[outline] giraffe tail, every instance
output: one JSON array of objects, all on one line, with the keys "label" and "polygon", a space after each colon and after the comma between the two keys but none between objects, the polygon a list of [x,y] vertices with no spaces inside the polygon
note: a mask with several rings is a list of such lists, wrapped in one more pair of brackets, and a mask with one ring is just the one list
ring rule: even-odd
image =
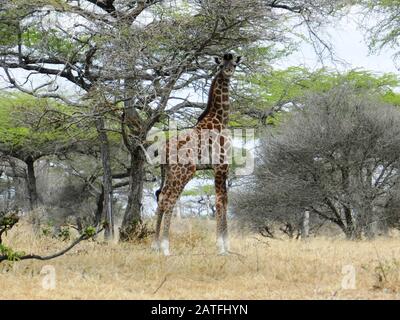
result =
[{"label": "giraffe tail", "polygon": [[155,193],[155,195],[158,203],[159,197],[159,196],[163,188],[165,181],[165,166],[163,165],[160,166],[161,172],[161,183],[160,187]]}]

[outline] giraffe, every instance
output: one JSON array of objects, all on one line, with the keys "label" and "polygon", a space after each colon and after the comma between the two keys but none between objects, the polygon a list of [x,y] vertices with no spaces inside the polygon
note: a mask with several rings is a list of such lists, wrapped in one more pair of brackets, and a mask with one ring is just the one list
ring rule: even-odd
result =
[{"label": "giraffe", "polygon": [[[156,213],[157,217],[156,222],[155,238],[152,247],[157,250],[161,249],[165,256],[169,256],[169,232],[173,209],[186,184],[190,181],[198,169],[213,169],[215,180],[216,204],[217,246],[219,254],[227,254],[229,249],[228,242],[228,230],[226,213],[227,209],[227,181],[229,165],[226,161],[227,151],[230,146],[229,140],[223,133],[227,128],[229,113],[229,83],[237,65],[241,62],[241,56],[234,58],[232,54],[226,53],[221,60],[215,57],[215,61],[218,65],[218,70],[211,84],[209,92],[207,107],[198,119],[197,123],[187,134],[175,141],[169,140],[166,144],[166,164],[161,166],[162,176],[161,188],[156,193],[158,206]],[[195,160],[199,160],[198,154],[200,147],[206,153],[206,157],[211,158],[208,154],[211,148],[217,148],[217,154],[211,164],[198,164]],[[184,155],[187,161],[171,161],[180,155]],[[210,131],[217,134],[212,141],[209,136]],[[206,140],[208,144],[199,146],[199,142]],[[161,225],[163,221],[163,227],[160,238]]]}]

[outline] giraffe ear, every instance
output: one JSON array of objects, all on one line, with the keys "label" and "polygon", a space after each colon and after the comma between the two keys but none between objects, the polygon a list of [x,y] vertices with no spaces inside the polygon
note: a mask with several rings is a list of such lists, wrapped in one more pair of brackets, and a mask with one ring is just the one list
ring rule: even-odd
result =
[{"label": "giraffe ear", "polygon": [[214,58],[215,63],[219,65],[220,63],[221,65],[221,62],[219,58],[217,57]]},{"label": "giraffe ear", "polygon": [[239,55],[236,59],[236,64],[238,64],[242,61],[242,57],[240,56]]}]

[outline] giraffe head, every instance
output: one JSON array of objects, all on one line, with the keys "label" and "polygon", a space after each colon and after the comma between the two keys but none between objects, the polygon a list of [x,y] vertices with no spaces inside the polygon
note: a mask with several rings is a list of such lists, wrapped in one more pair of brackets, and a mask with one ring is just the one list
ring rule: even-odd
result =
[{"label": "giraffe head", "polygon": [[236,66],[240,63],[241,59],[240,55],[234,59],[233,55],[230,53],[225,53],[223,57],[222,61],[217,57],[216,56],[215,61],[218,65],[219,73],[225,78],[229,79],[233,74],[236,68]]}]

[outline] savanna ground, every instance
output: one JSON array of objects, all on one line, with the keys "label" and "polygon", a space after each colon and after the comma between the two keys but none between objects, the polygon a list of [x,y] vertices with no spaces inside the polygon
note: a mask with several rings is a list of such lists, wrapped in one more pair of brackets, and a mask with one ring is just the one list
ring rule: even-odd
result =
[{"label": "savanna ground", "polygon": [[[63,256],[49,261],[35,261],[31,260],[0,264],[0,299],[396,299],[400,298],[400,238],[396,236],[368,241],[352,242],[337,238],[314,238],[307,242],[296,240],[272,240],[254,235],[242,235],[237,232],[231,232],[231,249],[234,253],[227,256],[216,256],[214,222],[206,220],[183,219],[173,221],[171,247],[173,256],[164,257],[150,250],[150,243],[135,244],[105,243],[91,241],[83,242]],[[29,252],[47,254],[66,246],[65,242],[48,237],[33,237],[28,226],[21,224],[6,236],[6,243],[17,249]],[[55,289],[46,289],[46,270],[54,268],[56,278]],[[352,273],[355,269],[355,289],[351,289]]]}]

